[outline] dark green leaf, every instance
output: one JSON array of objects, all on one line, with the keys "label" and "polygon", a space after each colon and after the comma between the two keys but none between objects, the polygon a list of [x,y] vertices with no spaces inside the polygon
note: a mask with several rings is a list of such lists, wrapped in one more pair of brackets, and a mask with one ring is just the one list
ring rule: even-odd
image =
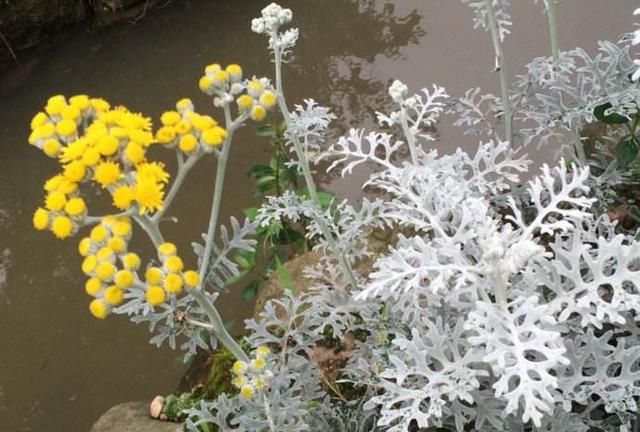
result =
[{"label": "dark green leaf", "polygon": [[618,143],[616,150],[617,161],[619,166],[623,169],[627,169],[631,163],[634,161],[638,154],[639,148],[639,143],[637,139],[633,135],[629,135],[622,138]]},{"label": "dark green leaf", "polygon": [[260,165],[256,164],[251,166],[248,171],[248,175],[251,177],[255,177],[257,178],[262,177],[266,175],[271,175],[273,174],[273,170],[270,166],[266,165]]},{"label": "dark green leaf", "polygon": [[594,116],[600,121],[609,124],[626,124],[629,120],[627,117],[617,113],[612,113],[606,116],[605,112],[612,107],[612,103],[606,103],[596,107],[594,110]]},{"label": "dark green leaf", "polygon": [[257,126],[256,133],[258,136],[267,137],[272,137],[276,136],[276,129],[270,124],[267,124],[263,125]]},{"label": "dark green leaf", "polygon": [[241,296],[242,300],[246,301],[250,300],[256,296],[260,287],[261,283],[260,279],[255,279],[245,286],[242,292]]},{"label": "dark green leaf", "polygon": [[318,197],[320,206],[324,209],[328,208],[332,203],[334,199],[334,197],[332,193],[325,191],[321,191],[319,192],[318,193]]}]

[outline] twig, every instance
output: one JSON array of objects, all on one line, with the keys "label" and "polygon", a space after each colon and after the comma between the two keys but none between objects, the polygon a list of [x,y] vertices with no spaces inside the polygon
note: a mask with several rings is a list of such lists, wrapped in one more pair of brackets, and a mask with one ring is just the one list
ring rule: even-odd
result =
[{"label": "twig", "polygon": [[1,31],[0,33],[0,37],[4,43],[8,50],[10,54],[14,60],[16,64],[20,64],[19,60],[7,39],[5,37]]},{"label": "twig", "polygon": [[139,21],[146,16],[149,6],[151,0],[145,0],[141,13],[137,16],[131,21],[131,24],[135,24]]}]

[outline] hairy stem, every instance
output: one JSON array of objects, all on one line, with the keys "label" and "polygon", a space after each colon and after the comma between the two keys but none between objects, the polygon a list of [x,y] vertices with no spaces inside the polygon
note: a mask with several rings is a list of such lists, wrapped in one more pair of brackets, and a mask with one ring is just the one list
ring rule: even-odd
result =
[{"label": "hairy stem", "polygon": [[[357,289],[357,283],[350,265],[343,253],[339,249],[333,234],[323,219],[318,218],[317,223],[331,250],[337,258],[342,271],[353,289]],[[321,208],[320,201],[317,192],[316,186],[311,173],[308,160],[304,152],[301,142],[295,134],[291,134],[291,137],[297,157],[303,172],[303,176],[310,196],[318,208]],[[278,104],[286,125],[290,127],[292,123],[283,90],[282,81],[282,52],[280,47],[275,44],[278,35],[272,35],[274,42],[275,65],[276,85],[276,89],[278,96]]]},{"label": "hairy stem", "polygon": [[418,161],[417,150],[415,142],[415,135],[410,129],[408,122],[408,115],[405,108],[403,107],[400,112],[400,118],[403,132],[407,140],[413,165],[418,166]]},{"label": "hairy stem", "polygon": [[513,144],[512,119],[512,112],[511,103],[508,91],[508,78],[499,32],[495,11],[491,0],[485,0],[489,26],[495,53],[495,66],[500,78],[501,97],[504,114],[505,132],[505,139]]},{"label": "hairy stem", "polygon": [[557,28],[556,0],[546,0],[547,10],[547,17],[549,30],[549,34],[552,56],[555,62],[559,59],[559,40]]}]

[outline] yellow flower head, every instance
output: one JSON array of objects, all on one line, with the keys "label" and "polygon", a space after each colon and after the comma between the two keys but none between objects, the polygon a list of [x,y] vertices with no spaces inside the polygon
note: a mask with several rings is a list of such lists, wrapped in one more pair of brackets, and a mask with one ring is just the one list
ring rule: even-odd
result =
[{"label": "yellow flower head", "polygon": [[271,108],[276,105],[277,100],[277,96],[276,95],[273,91],[269,90],[265,90],[260,97],[260,103],[266,108]]},{"label": "yellow flower head", "polygon": [[238,388],[240,388],[246,383],[246,379],[244,375],[237,375],[239,376],[235,376],[232,381],[232,384]]},{"label": "yellow flower head", "polygon": [[251,79],[247,84],[247,91],[251,96],[255,97],[259,97],[263,90],[264,90],[264,86],[262,82],[258,79]]},{"label": "yellow flower head", "polygon": [[255,388],[259,390],[264,388],[266,386],[266,382],[264,378],[260,377],[256,377],[253,381],[253,384]]},{"label": "yellow flower head", "polygon": [[86,150],[82,156],[82,162],[87,166],[92,167],[96,165],[100,160],[101,156],[100,152],[95,148],[90,148]]},{"label": "yellow flower head", "polygon": [[251,366],[256,370],[260,370],[264,368],[266,364],[266,362],[263,357],[257,357],[251,361]]},{"label": "yellow flower head", "polygon": [[115,162],[107,161],[108,162],[103,162],[98,165],[95,170],[94,177],[95,181],[99,183],[102,187],[106,187],[116,182],[120,178],[121,174],[121,170],[119,164]]},{"label": "yellow flower head", "polygon": [[152,306],[156,306],[164,303],[166,299],[166,295],[164,290],[159,286],[151,286],[147,289],[145,297],[148,303]]},{"label": "yellow flower head", "polygon": [[121,257],[122,264],[125,269],[132,270],[136,270],[140,267],[141,261],[138,255],[134,253],[131,252]]},{"label": "yellow flower head", "polygon": [[183,262],[181,258],[177,256],[173,255],[175,256],[169,256],[164,262],[164,267],[170,272],[180,272],[183,268]]},{"label": "yellow flower head", "polygon": [[61,95],[56,95],[49,98],[46,105],[45,110],[48,114],[52,116],[59,115],[62,111],[67,105],[65,97]]},{"label": "yellow flower head", "polygon": [[146,163],[143,163],[137,166],[136,171],[138,177],[146,177],[151,178],[158,182],[167,183],[169,178],[169,174],[164,168],[164,164],[160,162],[150,162]]},{"label": "yellow flower head", "polygon": [[32,221],[35,229],[39,230],[43,230],[47,228],[49,223],[49,215],[48,211],[42,208],[39,208],[34,212]]},{"label": "yellow flower head", "polygon": [[157,249],[159,258],[161,259],[165,259],[167,257],[175,255],[177,253],[177,249],[175,244],[170,242],[167,242],[160,244]]},{"label": "yellow flower head", "polygon": [[74,229],[74,225],[72,221],[68,217],[64,216],[56,216],[52,222],[51,229],[55,236],[60,239],[63,239],[71,235]]},{"label": "yellow flower head", "polygon": [[160,119],[163,126],[173,126],[178,122],[181,120],[181,114],[175,111],[167,111],[162,114]]},{"label": "yellow flower head", "polygon": [[75,197],[68,200],[64,208],[66,213],[70,216],[74,217],[79,216],[85,214],[87,209],[85,203],[83,199],[79,197]]},{"label": "yellow flower head", "polygon": [[213,127],[215,128],[205,130],[202,134],[202,141],[207,145],[211,147],[221,145],[224,139],[223,134],[220,132],[225,130],[219,127]]},{"label": "yellow flower head", "polygon": [[93,247],[93,243],[91,239],[88,237],[82,238],[78,245],[78,251],[81,256],[85,256],[89,255],[92,251]]},{"label": "yellow flower head", "polygon": [[236,360],[238,361],[235,361],[232,367],[232,372],[236,375],[240,375],[244,373],[247,369],[248,367],[246,362],[240,360]]},{"label": "yellow flower head", "polygon": [[116,254],[120,254],[126,252],[127,246],[126,240],[121,237],[112,237],[108,240],[107,245],[107,247],[111,248]]},{"label": "yellow flower head", "polygon": [[199,284],[199,277],[198,273],[192,270],[191,270],[184,272],[183,276],[185,284],[189,288],[196,288]]},{"label": "yellow flower head", "polygon": [[85,176],[86,172],[86,167],[81,161],[77,160],[72,162],[71,162],[64,166],[63,174],[65,178],[71,182],[79,182],[83,180]]},{"label": "yellow flower head", "polygon": [[241,396],[246,399],[250,399],[253,395],[255,393],[255,389],[252,385],[246,384],[241,387],[240,392]]},{"label": "yellow flower head", "polygon": [[76,122],[81,115],[81,114],[80,110],[76,107],[72,105],[69,105],[62,110],[61,115],[61,116],[63,120],[71,121],[74,123],[74,127],[76,123]]},{"label": "yellow flower head", "polygon": [[121,210],[127,210],[131,205],[134,198],[134,191],[132,187],[128,185],[120,185],[115,188],[112,193],[113,202],[114,206]]},{"label": "yellow flower head", "polygon": [[174,127],[176,131],[178,134],[182,135],[186,134],[190,132],[192,128],[191,122],[188,120],[181,120],[175,124]]},{"label": "yellow flower head", "polygon": [[97,259],[95,255],[88,255],[83,261],[81,267],[82,270],[84,274],[90,275],[93,273],[97,265]]},{"label": "yellow flower head", "polygon": [[88,108],[89,106],[89,99],[87,95],[81,94],[80,95],[76,95],[69,98],[69,104],[74,107],[80,110],[84,110]]},{"label": "yellow flower head", "polygon": [[99,262],[95,269],[95,273],[98,278],[104,281],[112,281],[114,277],[116,272],[116,268],[114,264],[110,262]]},{"label": "yellow flower head", "polygon": [[179,144],[179,148],[182,152],[187,153],[191,153],[197,146],[197,139],[194,135],[190,134],[184,134],[180,139]]},{"label": "yellow flower head", "polygon": [[153,267],[148,267],[145,272],[145,278],[147,283],[151,285],[157,285],[162,279],[164,275],[164,274],[160,268],[151,266]]},{"label": "yellow flower head", "polygon": [[32,119],[30,124],[31,130],[34,130],[43,125],[46,123],[50,122],[50,119],[45,112],[38,112]]},{"label": "yellow flower head", "polygon": [[133,273],[129,270],[121,270],[116,273],[115,280],[115,285],[119,288],[124,289],[130,287],[134,281],[134,277]]},{"label": "yellow flower head", "polygon": [[164,184],[157,182],[154,178],[148,177],[140,176],[137,177],[134,189],[134,196],[139,205],[141,214],[149,212],[153,212],[162,208],[164,195]]},{"label": "yellow flower head", "polygon": [[263,358],[270,354],[272,352],[271,351],[268,347],[264,345],[261,345],[256,348],[256,355]]},{"label": "yellow flower head", "polygon": [[200,78],[199,82],[199,86],[200,90],[208,94],[210,94],[210,93],[212,89],[213,83],[212,79],[205,75]]},{"label": "yellow flower head", "polygon": [[97,143],[97,149],[101,154],[106,156],[110,156],[116,153],[119,147],[119,143],[118,139],[114,136],[110,135],[105,135],[99,139]]},{"label": "yellow flower head", "polygon": [[112,285],[105,289],[104,295],[104,299],[108,304],[112,306],[116,306],[122,303],[124,296],[123,290],[114,285]]},{"label": "yellow flower head", "polygon": [[97,251],[96,256],[99,262],[109,262],[114,263],[115,261],[115,253],[112,249],[107,246],[101,248]]},{"label": "yellow flower head", "polygon": [[76,130],[76,125],[75,121],[63,119],[56,124],[56,133],[60,136],[64,138],[68,138],[75,134]]},{"label": "yellow flower head", "polygon": [[229,79],[229,74],[225,71],[220,70],[220,71],[214,73],[211,81],[212,81],[213,85],[217,86],[218,87],[224,87],[227,83]]},{"label": "yellow flower head", "polygon": [[91,313],[94,317],[99,319],[103,319],[107,317],[109,313],[109,309],[105,303],[102,299],[95,299],[90,303],[89,308]]},{"label": "yellow flower head", "polygon": [[50,210],[55,211],[61,211],[64,207],[67,201],[65,194],[59,191],[55,191],[48,193],[45,199],[45,207]]},{"label": "yellow flower head", "polygon": [[129,142],[126,147],[124,153],[128,161],[132,164],[137,164],[142,162],[145,158],[145,151],[142,145],[136,142]]},{"label": "yellow flower head", "polygon": [[191,100],[187,98],[183,98],[177,102],[176,107],[179,113],[183,114],[185,112],[193,111],[194,107],[194,106]]},{"label": "yellow flower head", "polygon": [[251,110],[250,115],[251,119],[258,122],[263,120],[266,116],[266,110],[263,106],[259,105],[255,105]]},{"label": "yellow flower head", "polygon": [[179,274],[175,273],[170,273],[164,278],[163,286],[166,291],[171,294],[177,294],[182,291],[183,281]]},{"label": "yellow flower head", "polygon": [[72,142],[67,145],[62,151],[60,159],[61,162],[64,163],[70,162],[77,159],[81,159],[86,151],[88,147],[88,143],[86,139],[80,138]]},{"label": "yellow flower head", "polygon": [[108,236],[108,232],[106,228],[102,225],[97,225],[91,230],[90,235],[91,240],[97,243],[103,242],[107,237]]},{"label": "yellow flower head", "polygon": [[42,149],[45,154],[50,157],[55,157],[59,155],[62,147],[59,141],[53,138],[48,138],[50,139],[45,140],[42,145]]},{"label": "yellow flower head", "polygon": [[217,126],[217,122],[211,117],[207,115],[200,115],[195,113],[190,116],[190,120],[193,126],[198,130],[203,131]]},{"label": "yellow flower head", "polygon": [[97,112],[95,113],[100,113],[108,111],[110,108],[110,104],[106,101],[104,99],[98,98],[91,98],[89,102],[91,107]]},{"label": "yellow flower head", "polygon": [[214,74],[222,69],[220,65],[216,63],[208,65],[205,68],[205,74],[209,76],[213,76]]},{"label": "yellow flower head", "polygon": [[103,287],[102,283],[99,279],[95,277],[91,277],[86,281],[85,285],[85,289],[86,293],[92,296],[96,296],[102,288]]},{"label": "yellow flower head", "polygon": [[167,126],[163,126],[157,131],[156,136],[156,141],[161,144],[167,144],[171,143],[174,139],[176,135],[176,131],[174,127]]},{"label": "yellow flower head", "polygon": [[242,78],[242,67],[237,64],[231,64],[226,67],[226,71],[229,77],[231,82],[236,83],[234,82],[239,82]]},{"label": "yellow flower head", "polygon": [[251,108],[254,102],[254,100],[251,96],[247,94],[244,94],[239,97],[238,97],[236,101],[238,105],[238,107],[242,110],[247,110]]},{"label": "yellow flower head", "polygon": [[126,238],[130,237],[132,230],[131,221],[127,218],[123,218],[116,221],[113,226],[112,229],[113,234],[117,236]]}]

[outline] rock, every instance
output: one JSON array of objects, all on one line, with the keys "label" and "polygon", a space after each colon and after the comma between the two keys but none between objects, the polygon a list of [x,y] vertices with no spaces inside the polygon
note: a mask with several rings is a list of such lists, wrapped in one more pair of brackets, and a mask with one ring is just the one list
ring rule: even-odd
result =
[{"label": "rock", "polygon": [[[304,273],[305,268],[315,265],[320,259],[320,254],[312,251],[298,256],[288,261],[283,265],[289,276],[293,287],[293,294],[296,296],[307,291],[311,288],[313,281],[304,277]],[[275,274],[264,282],[257,297],[254,309],[254,318],[257,318],[267,302],[272,299],[281,297],[284,291],[282,284],[279,279],[277,274]]]},{"label": "rock", "polygon": [[128,402],[113,407],[100,417],[89,432],[176,432],[182,425],[177,423],[156,420],[149,416],[149,402]]}]

